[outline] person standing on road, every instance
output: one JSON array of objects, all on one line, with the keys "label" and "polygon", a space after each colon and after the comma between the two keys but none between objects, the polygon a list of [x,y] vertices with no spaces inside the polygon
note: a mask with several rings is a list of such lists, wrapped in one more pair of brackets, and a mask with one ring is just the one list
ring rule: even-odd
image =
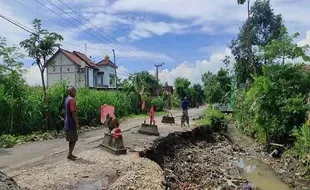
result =
[{"label": "person standing on road", "polygon": [[186,96],[185,98],[184,96],[184,99],[181,104],[182,109],[183,113],[184,116],[185,114],[186,120],[186,121],[189,127],[189,120],[188,109],[190,104],[189,103]]},{"label": "person standing on road", "polygon": [[64,126],[66,133],[66,139],[69,143],[69,152],[67,158],[67,159],[74,160],[77,158],[77,157],[72,154],[74,148],[76,143],[78,140],[77,130],[79,129],[79,125],[77,116],[76,111],[77,111],[76,106],[75,99],[74,99],[76,95],[76,91],[75,87],[69,87],[68,90],[68,96],[65,101],[65,126]]}]

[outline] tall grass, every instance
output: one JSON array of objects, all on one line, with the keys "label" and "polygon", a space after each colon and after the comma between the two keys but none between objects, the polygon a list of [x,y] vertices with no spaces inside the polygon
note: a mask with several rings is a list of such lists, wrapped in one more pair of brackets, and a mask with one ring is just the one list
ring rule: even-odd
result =
[{"label": "tall grass", "polygon": [[[30,87],[26,85],[19,86],[16,95],[12,96],[11,94],[6,93],[5,89],[0,84],[0,134],[25,135],[37,132],[43,132],[50,130],[55,130],[59,131],[63,128],[64,120],[64,102],[67,95],[67,85],[64,83],[59,83],[47,89],[47,104],[42,101],[42,89],[39,87]],[[108,104],[114,106],[116,109],[116,117],[123,117],[141,113],[141,102],[139,94],[133,92],[129,93],[116,91],[100,91],[83,88],[77,90],[76,105],[77,103],[77,112],[79,119],[81,125],[95,125],[100,123],[100,107],[104,104]],[[146,100],[147,103],[146,108],[148,109],[152,103],[156,105],[158,111],[162,111],[164,103],[161,97],[152,100],[149,96]],[[46,119],[45,114],[48,110],[50,114],[49,122],[51,124],[49,129],[46,126]]]},{"label": "tall grass", "polygon": [[300,159],[301,158],[305,158],[310,152],[310,130],[308,125],[306,124],[305,124],[300,128],[296,128],[293,130],[293,134],[296,139],[294,148],[296,149],[299,154]]}]

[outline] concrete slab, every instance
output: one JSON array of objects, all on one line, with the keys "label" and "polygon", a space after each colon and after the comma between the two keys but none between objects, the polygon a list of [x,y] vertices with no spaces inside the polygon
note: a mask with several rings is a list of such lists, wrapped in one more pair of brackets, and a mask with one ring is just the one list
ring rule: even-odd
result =
[{"label": "concrete slab", "polygon": [[113,154],[117,155],[126,154],[126,150],[123,143],[123,139],[121,135],[118,139],[116,139],[114,138],[112,133],[105,133],[104,136],[102,143],[100,144],[103,149]]},{"label": "concrete slab", "polygon": [[143,124],[145,123],[141,124],[141,126],[138,132],[141,134],[150,135],[159,136],[158,128],[157,125]]},{"label": "concrete slab", "polygon": [[175,118],[171,116],[163,116],[161,122],[164,123],[175,123]]}]

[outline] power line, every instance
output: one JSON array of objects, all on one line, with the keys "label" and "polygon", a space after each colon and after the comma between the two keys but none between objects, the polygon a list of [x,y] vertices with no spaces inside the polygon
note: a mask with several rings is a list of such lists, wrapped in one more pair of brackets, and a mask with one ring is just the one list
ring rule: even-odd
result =
[{"label": "power line", "polygon": [[[0,17],[4,19],[18,27],[28,32],[29,33],[33,34],[34,32],[29,29],[28,27],[24,26],[21,24],[15,21],[14,21],[11,19],[1,14],[0,13]],[[129,77],[128,76],[130,75],[123,74],[125,73],[117,72],[115,73],[125,76]],[[112,72],[111,69],[110,71]]]},{"label": "power line", "polygon": [[[75,26],[77,26],[76,25],[56,12],[52,10],[48,7],[41,3],[37,1],[40,4],[46,8],[51,11],[55,14],[59,16],[71,24]],[[32,11],[43,17],[46,17],[37,11],[16,0],[14,1],[21,5],[25,7],[31,11]],[[118,57],[129,58],[129,59],[131,58],[136,59],[134,55],[132,54],[129,55],[126,51],[125,53],[130,56],[128,57],[127,57],[121,54],[122,55],[118,55]],[[83,47],[83,45],[79,45],[71,43],[64,41],[63,42],[73,46],[82,47]],[[50,21],[56,24],[65,29],[67,29],[56,22],[49,18],[46,18]],[[101,51],[102,49],[95,48],[89,47],[88,49],[98,50]],[[126,60],[126,62],[128,62],[136,64],[136,62]],[[66,12],[61,9],[63,12],[67,14]],[[76,33],[71,31],[73,30],[70,30],[71,32],[75,34]],[[96,37],[94,36],[88,32],[91,36]],[[84,30],[79,27],[82,31]],[[72,18],[72,16],[68,15],[69,16]],[[112,46],[107,45],[110,47]],[[58,6],[57,8],[59,8]],[[96,39],[98,39],[97,37]]]},{"label": "power line", "polygon": [[0,17],[4,19],[18,27],[30,33],[34,33],[28,29],[30,28],[27,29],[27,27],[20,24],[15,21],[14,21],[11,19],[5,16],[0,13]]},{"label": "power line", "polygon": [[[35,10],[24,4],[16,0],[14,0],[14,1],[22,6],[26,7],[28,9],[33,12],[35,12],[35,13],[44,17],[44,15]],[[69,45],[79,47],[83,47],[83,45],[79,45],[75,44],[65,41],[62,41],[65,43]],[[50,21],[54,23],[67,30],[68,30],[68,29],[62,26],[56,22],[48,18],[46,18]],[[35,33],[32,31],[33,32],[28,31],[29,29],[30,28],[26,27],[19,23],[15,21],[14,22],[19,24],[20,25],[19,27],[21,28],[20,26],[24,26],[22,27],[24,28],[28,28],[28,30],[25,30],[30,33]],[[89,47],[89,49],[98,50],[107,50],[105,49],[101,49],[97,48]],[[73,31],[71,30],[70,30],[71,32]],[[30,30],[32,30],[31,28]],[[12,19],[11,20],[12,22]]]},{"label": "power line", "polygon": [[[60,2],[75,13],[83,19],[94,27],[101,31],[103,33],[115,41],[122,46],[130,51],[134,52],[136,55],[140,56],[136,51],[132,50],[129,48],[128,48],[116,39],[108,34],[100,28],[95,25],[92,23],[82,15],[77,12],[61,0],[57,0]],[[142,58],[148,62],[149,60]],[[49,2],[51,1],[49,0],[48,0]]]},{"label": "power line", "polygon": [[[60,17],[68,22],[72,25],[76,27],[80,28],[81,31],[83,31],[83,29],[69,20],[65,18],[61,15],[47,6],[40,2],[41,1],[35,0],[36,2],[45,7],[45,8],[49,10]],[[98,38],[91,33],[90,33],[87,31],[86,30],[87,33],[98,40],[100,40],[102,42],[100,38]],[[107,44],[106,45],[112,48],[114,48]],[[65,10],[64,13],[66,13]],[[52,4],[54,5],[53,2]],[[91,49],[90,47],[89,49]],[[100,50],[99,48],[98,50]]]},{"label": "power line", "polygon": [[[51,11],[55,14],[56,14],[60,17],[67,21],[71,24],[81,29],[81,31],[85,31],[84,30],[79,26],[73,23],[69,20],[65,18],[64,17],[53,10],[40,2],[37,0],[35,0],[35,1]],[[58,6],[54,4],[54,3],[49,0],[46,0],[51,4],[57,8],[65,14],[67,15],[78,22],[80,22],[80,21],[73,17],[65,11]],[[85,28],[89,29],[99,36],[108,41],[111,42],[101,35],[96,33],[95,31],[84,24],[82,24]],[[101,39],[96,36],[95,36],[91,33],[90,33],[86,30],[85,29],[86,34],[87,33],[98,40],[104,43],[106,43],[101,40]],[[113,50],[114,48],[109,44],[105,44],[108,46],[112,48]],[[127,55],[129,55],[128,53],[124,51]],[[132,55],[131,53],[130,55]]]},{"label": "power line", "polygon": [[[0,13],[0,17],[4,19],[18,27],[28,32],[29,33],[33,34],[35,33],[34,30],[31,29],[23,25],[22,24],[15,21],[1,14]],[[124,76],[128,76],[132,74],[132,73],[125,72],[128,74],[120,73],[122,72],[117,72],[117,73],[122,75]],[[111,52],[112,50],[111,51],[104,53],[106,54]],[[97,58],[99,57],[101,56],[97,56]],[[72,43],[67,42],[70,44]],[[73,45],[75,45],[74,43]]]}]

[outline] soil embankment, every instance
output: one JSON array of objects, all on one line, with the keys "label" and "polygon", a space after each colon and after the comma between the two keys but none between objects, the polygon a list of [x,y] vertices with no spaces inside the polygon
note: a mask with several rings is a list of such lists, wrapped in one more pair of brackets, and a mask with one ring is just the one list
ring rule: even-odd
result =
[{"label": "soil embankment", "polygon": [[[244,189],[245,186],[251,186],[255,189],[270,190],[309,189],[309,183],[304,180],[296,180],[297,181],[288,180],[290,175],[294,180],[295,178],[294,170],[287,170],[280,164],[283,159],[275,160],[263,152],[263,147],[254,141],[240,134],[232,133],[230,129],[228,133],[213,133],[206,127],[199,127],[192,130],[194,131],[180,132],[176,132],[168,135],[167,137],[156,140],[151,148],[140,152],[140,156],[148,158],[158,164],[164,171],[164,180],[163,184],[166,189],[193,189]],[[284,175],[279,174],[279,171],[286,172]]]},{"label": "soil embankment", "polygon": [[178,132],[170,134],[166,137],[155,142],[152,148],[144,151],[140,153],[140,156],[149,158],[159,164],[163,168],[165,180],[164,184],[167,188],[174,189],[182,189],[187,186],[192,189],[212,189],[216,188],[229,189],[240,189],[248,182],[240,174],[234,163],[238,162],[238,159],[245,151],[237,145],[231,142],[227,136],[222,134],[214,134],[206,127],[200,127],[187,132]]}]

